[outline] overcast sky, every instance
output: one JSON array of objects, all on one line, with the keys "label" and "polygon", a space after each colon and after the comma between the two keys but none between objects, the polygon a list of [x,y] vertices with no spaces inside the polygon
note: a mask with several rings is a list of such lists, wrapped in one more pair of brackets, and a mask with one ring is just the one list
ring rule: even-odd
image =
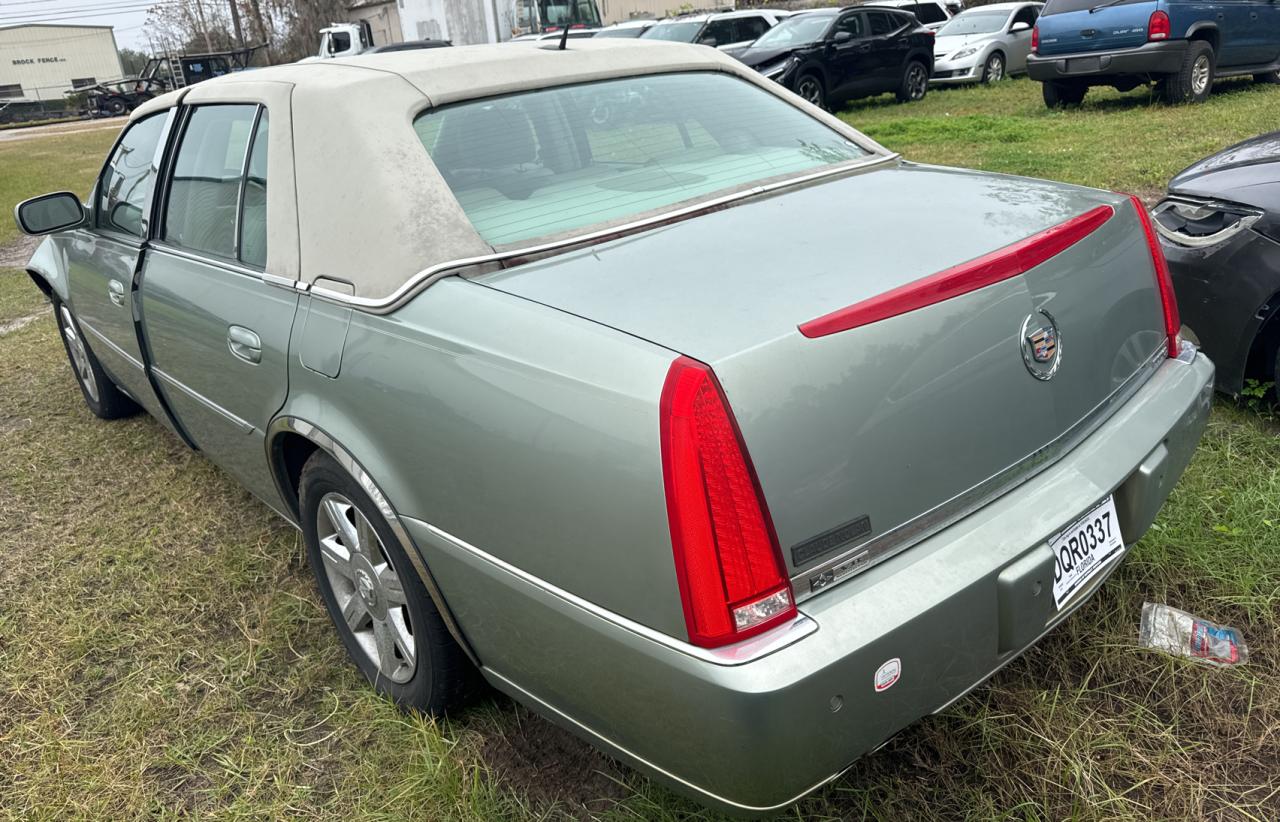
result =
[{"label": "overcast sky", "polygon": [[152,4],[144,0],[40,0],[0,0],[0,25],[11,25],[21,23],[46,23],[108,25],[113,26],[118,45],[123,48],[130,48],[146,52],[148,48],[143,32],[147,8]]}]

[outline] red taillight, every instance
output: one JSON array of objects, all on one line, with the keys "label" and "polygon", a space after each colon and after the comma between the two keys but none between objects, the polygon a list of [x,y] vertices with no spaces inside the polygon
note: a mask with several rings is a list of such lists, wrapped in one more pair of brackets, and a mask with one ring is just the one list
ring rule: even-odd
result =
[{"label": "red taillight", "polygon": [[1180,316],[1168,264],[1158,240],[1151,218],[1145,206],[1137,196],[1131,196],[1131,201],[1138,214],[1152,259],[1164,316],[1169,357],[1178,357],[1181,344],[1180,332],[1181,328]]},{"label": "red taillight", "polygon": [[1032,53],[1039,54],[1039,48],[1040,34],[1038,24],[1033,27],[1032,32],[1030,49]]},{"label": "red taillight", "polygon": [[1169,16],[1166,12],[1158,10],[1153,12],[1149,20],[1148,29],[1148,41],[1160,41],[1169,39],[1171,35],[1171,24]]},{"label": "red taillight", "polygon": [[805,337],[816,338],[852,329],[942,302],[1019,275],[1041,264],[1079,242],[1109,220],[1115,213],[1113,207],[1104,205],[1026,239],[983,256],[801,324],[798,329]]},{"label": "red taillight", "polygon": [[752,636],[794,616],[795,609],[772,524],[745,446],[719,383],[708,365],[680,356],[670,367],[661,397],[661,443],[665,491],[675,564],[690,642],[703,647],[717,647]]}]

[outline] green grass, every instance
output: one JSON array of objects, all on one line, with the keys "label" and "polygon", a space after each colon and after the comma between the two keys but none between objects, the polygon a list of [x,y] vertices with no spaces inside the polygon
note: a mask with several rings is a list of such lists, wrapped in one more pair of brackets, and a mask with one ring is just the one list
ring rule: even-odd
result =
[{"label": "green grass", "polygon": [[[315,594],[296,533],[146,416],[104,424],[84,409],[48,315],[0,337],[0,793],[0,819],[222,818],[501,819],[700,819],[713,817],[493,695],[444,722],[404,716],[376,696],[347,662]],[[1154,527],[1099,595],[1037,647],[948,711],[917,724],[787,817],[797,819],[1280,819],[1280,438],[1273,418],[1220,401],[1197,456]],[[1267,127],[1265,112],[1280,110],[1280,89],[1240,88],[1195,109],[1148,106],[1100,93],[1083,111],[1045,114],[1032,84],[1012,81],[997,89],[934,93],[921,105],[860,104],[844,114],[913,159],[1030,173],[1116,188],[1156,190],[1167,175],[1203,154]],[[1142,601],[1165,602],[1243,629],[1252,652],[1252,665],[1232,671],[1207,670],[1134,647]],[[60,186],[83,192],[110,137],[96,133],[0,146],[0,205]],[[0,324],[41,310],[42,300],[20,271],[0,271]]]}]

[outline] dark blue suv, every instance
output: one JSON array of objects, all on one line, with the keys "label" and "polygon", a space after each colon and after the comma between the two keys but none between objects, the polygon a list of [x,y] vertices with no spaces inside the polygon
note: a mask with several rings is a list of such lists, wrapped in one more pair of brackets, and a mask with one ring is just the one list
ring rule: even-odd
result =
[{"label": "dark blue suv", "polygon": [[1033,34],[1032,54],[1027,61],[1030,77],[1043,82],[1044,103],[1051,108],[1080,104],[1090,86],[1105,85],[1124,91],[1155,81],[1163,98],[1171,103],[1199,102],[1208,97],[1215,78],[1252,75],[1260,82],[1280,83],[1280,0],[1048,0]]}]

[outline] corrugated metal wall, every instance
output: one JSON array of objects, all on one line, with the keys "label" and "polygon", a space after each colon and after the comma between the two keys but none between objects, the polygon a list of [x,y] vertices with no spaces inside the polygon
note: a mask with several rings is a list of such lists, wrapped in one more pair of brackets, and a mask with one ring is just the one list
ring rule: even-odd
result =
[{"label": "corrugated metal wall", "polygon": [[[0,99],[49,100],[62,101],[65,91],[72,90],[72,80],[102,82],[122,78],[122,69],[112,29],[76,26],[31,25],[0,29]],[[21,87],[20,95],[12,94],[14,85]]]}]

